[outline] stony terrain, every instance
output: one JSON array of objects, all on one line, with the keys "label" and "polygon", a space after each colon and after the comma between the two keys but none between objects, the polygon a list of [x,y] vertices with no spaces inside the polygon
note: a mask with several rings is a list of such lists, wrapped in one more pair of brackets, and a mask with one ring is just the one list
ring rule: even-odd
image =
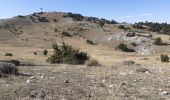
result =
[{"label": "stony terrain", "polygon": [[[168,45],[158,46],[153,44],[154,39],[160,36],[165,43],[170,44],[169,36],[149,31],[146,29],[135,29],[129,24],[122,24],[128,29],[126,30],[118,28],[121,24],[113,24],[106,22],[104,25],[100,22],[101,20],[88,17],[81,17],[76,19],[67,16],[67,13],[49,12],[37,13],[25,16],[18,16],[8,19],[4,19],[0,21],[0,60],[9,60],[13,59],[28,63],[29,64],[18,66],[20,74],[0,78],[0,99],[3,100],[51,100],[170,100],[170,62],[162,63],[160,60],[160,54],[166,54],[170,55],[170,46]],[[61,44],[63,40],[68,44],[72,46],[88,53],[88,55],[97,60],[101,63],[101,66],[73,65],[67,65],[57,64],[53,65],[46,62],[46,59],[53,53],[52,44],[55,42]],[[119,43],[125,43],[130,48],[135,50],[135,52],[125,52],[115,49]],[[43,55],[43,50],[48,50],[49,52],[47,56]],[[87,40],[93,41],[95,45],[87,43]],[[14,56],[4,56],[9,52]],[[63,32],[68,33],[63,36]],[[36,51],[37,55],[34,54]]]}]

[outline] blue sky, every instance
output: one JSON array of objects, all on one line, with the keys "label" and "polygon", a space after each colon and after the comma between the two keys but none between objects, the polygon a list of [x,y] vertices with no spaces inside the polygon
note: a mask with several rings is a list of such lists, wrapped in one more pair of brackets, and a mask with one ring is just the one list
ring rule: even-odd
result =
[{"label": "blue sky", "polygon": [[162,22],[166,22],[170,23],[170,0],[1,0],[0,5],[0,10],[1,14],[0,15],[0,19],[8,18],[19,15],[25,15],[30,14],[34,12],[39,12],[41,7],[45,11],[53,11],[66,12],[70,12],[79,13],[86,16],[93,16],[101,18],[112,19],[113,19],[120,22],[128,22],[132,23],[141,21],[145,21]]}]

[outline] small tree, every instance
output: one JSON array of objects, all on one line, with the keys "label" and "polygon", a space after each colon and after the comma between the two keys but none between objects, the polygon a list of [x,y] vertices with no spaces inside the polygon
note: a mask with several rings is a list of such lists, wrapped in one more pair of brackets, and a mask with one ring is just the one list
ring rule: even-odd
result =
[{"label": "small tree", "polygon": [[58,46],[57,44],[53,44],[54,54],[52,56],[47,59],[47,62],[53,63],[57,63],[72,64],[84,64],[87,59],[88,61],[89,57],[87,54],[87,53],[81,51],[73,48],[72,46],[66,45],[65,45],[64,41],[62,46]]},{"label": "small tree", "polygon": [[43,55],[47,55],[48,53],[47,49],[46,51],[45,49],[43,52]]},{"label": "small tree", "polygon": [[163,55],[163,53],[160,57],[162,62],[168,62],[169,60],[169,59],[168,55]]}]

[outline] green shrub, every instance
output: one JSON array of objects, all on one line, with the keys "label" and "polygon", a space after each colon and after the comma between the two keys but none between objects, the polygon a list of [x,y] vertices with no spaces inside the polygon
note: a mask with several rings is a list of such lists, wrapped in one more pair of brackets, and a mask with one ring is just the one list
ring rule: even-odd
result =
[{"label": "green shrub", "polygon": [[49,20],[45,17],[38,17],[38,20],[41,22],[48,22]]},{"label": "green shrub", "polygon": [[16,66],[20,66],[20,61],[18,60],[1,60],[0,62],[9,63],[14,64]]},{"label": "green shrub", "polygon": [[73,48],[72,46],[66,45],[65,45],[64,41],[62,46],[58,46],[57,44],[53,44],[54,54],[50,57],[47,59],[47,62],[51,63],[55,64],[53,63],[57,63],[60,64],[58,63],[69,64],[84,64],[86,61],[87,60],[89,59],[89,55],[88,57],[87,53],[81,51]]},{"label": "green shrub", "polygon": [[16,16],[20,18],[25,18],[25,16],[20,15]]},{"label": "green shrub", "polygon": [[6,53],[5,56],[13,56],[13,54],[11,53]]},{"label": "green shrub", "polygon": [[46,51],[45,49],[43,52],[43,55],[47,55],[48,53],[47,49]]},{"label": "green shrub", "polygon": [[57,32],[59,30],[55,29],[54,31]]},{"label": "green shrub", "polygon": [[125,52],[135,52],[135,50],[128,48],[126,44],[120,43],[117,47],[117,49]]},{"label": "green shrub", "polygon": [[57,22],[57,20],[55,19],[53,19],[53,22]]},{"label": "green shrub", "polygon": [[62,32],[62,35],[65,36],[71,37],[73,35],[69,35],[71,34],[67,32]]},{"label": "green shrub", "polygon": [[73,18],[74,21],[82,21],[84,18],[85,17],[80,14],[66,13],[68,14],[63,17],[69,17]]},{"label": "green shrub", "polygon": [[17,66],[13,65],[15,64],[4,62],[0,62],[0,72],[4,74],[7,74],[14,75],[18,74],[18,70]]},{"label": "green shrub", "polygon": [[37,55],[37,52],[34,52],[34,55]]},{"label": "green shrub", "polygon": [[168,55],[163,55],[163,53],[160,57],[162,62],[169,62],[169,58]]},{"label": "green shrub", "polygon": [[118,25],[120,26],[117,28],[121,29],[125,29],[126,28],[122,25]]},{"label": "green shrub", "polygon": [[95,44],[94,42],[90,40],[86,40],[87,43],[92,45],[96,45]]}]

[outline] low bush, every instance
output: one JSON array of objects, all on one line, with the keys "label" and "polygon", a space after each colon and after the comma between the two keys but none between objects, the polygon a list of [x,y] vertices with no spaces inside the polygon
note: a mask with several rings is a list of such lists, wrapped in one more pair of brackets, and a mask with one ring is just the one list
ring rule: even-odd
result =
[{"label": "low bush", "polygon": [[11,53],[6,53],[5,56],[13,56],[13,54]]},{"label": "low bush", "polygon": [[57,44],[53,44],[54,54],[50,57],[47,59],[47,62],[54,64],[54,63],[61,64],[59,63],[68,64],[83,64],[89,59],[89,55],[88,57],[87,53],[81,51],[77,49],[75,49],[71,46],[67,45],[65,45],[64,41],[62,46],[58,46]]},{"label": "low bush", "polygon": [[86,40],[87,43],[92,45],[96,45],[93,41],[89,40]]},{"label": "low bush", "polygon": [[119,25],[118,28],[120,29],[124,29],[126,28],[122,25]]},{"label": "low bush", "polygon": [[53,22],[57,22],[57,19],[53,19]]},{"label": "low bush", "polygon": [[58,32],[58,30],[56,29],[53,31]]},{"label": "low bush", "polygon": [[34,52],[34,55],[37,55],[37,52]]},{"label": "low bush", "polygon": [[45,49],[43,52],[43,55],[47,55],[48,53],[47,49],[46,51]]},{"label": "low bush", "polygon": [[45,17],[38,17],[38,20],[41,22],[48,22],[49,20]]},{"label": "low bush", "polygon": [[18,74],[18,70],[17,66],[13,65],[15,64],[4,62],[0,62],[0,72],[3,74],[15,75]]},{"label": "low bush", "polygon": [[135,50],[128,48],[126,44],[120,43],[116,48],[116,49],[126,52],[135,52]]},{"label": "low bush", "polygon": [[20,15],[16,16],[20,18],[25,18],[25,16]]},{"label": "low bush", "polygon": [[69,17],[73,18],[74,21],[82,21],[84,18],[85,17],[80,14],[66,13],[68,14],[63,17]]},{"label": "low bush", "polygon": [[18,60],[1,60],[0,62],[9,63],[13,64],[17,66],[20,66],[20,61]]},{"label": "low bush", "polygon": [[71,34],[67,32],[62,32],[62,35],[65,36],[71,37],[73,35],[69,35]]},{"label": "low bush", "polygon": [[163,55],[163,53],[160,57],[162,62],[169,62],[169,58],[168,55]]}]

